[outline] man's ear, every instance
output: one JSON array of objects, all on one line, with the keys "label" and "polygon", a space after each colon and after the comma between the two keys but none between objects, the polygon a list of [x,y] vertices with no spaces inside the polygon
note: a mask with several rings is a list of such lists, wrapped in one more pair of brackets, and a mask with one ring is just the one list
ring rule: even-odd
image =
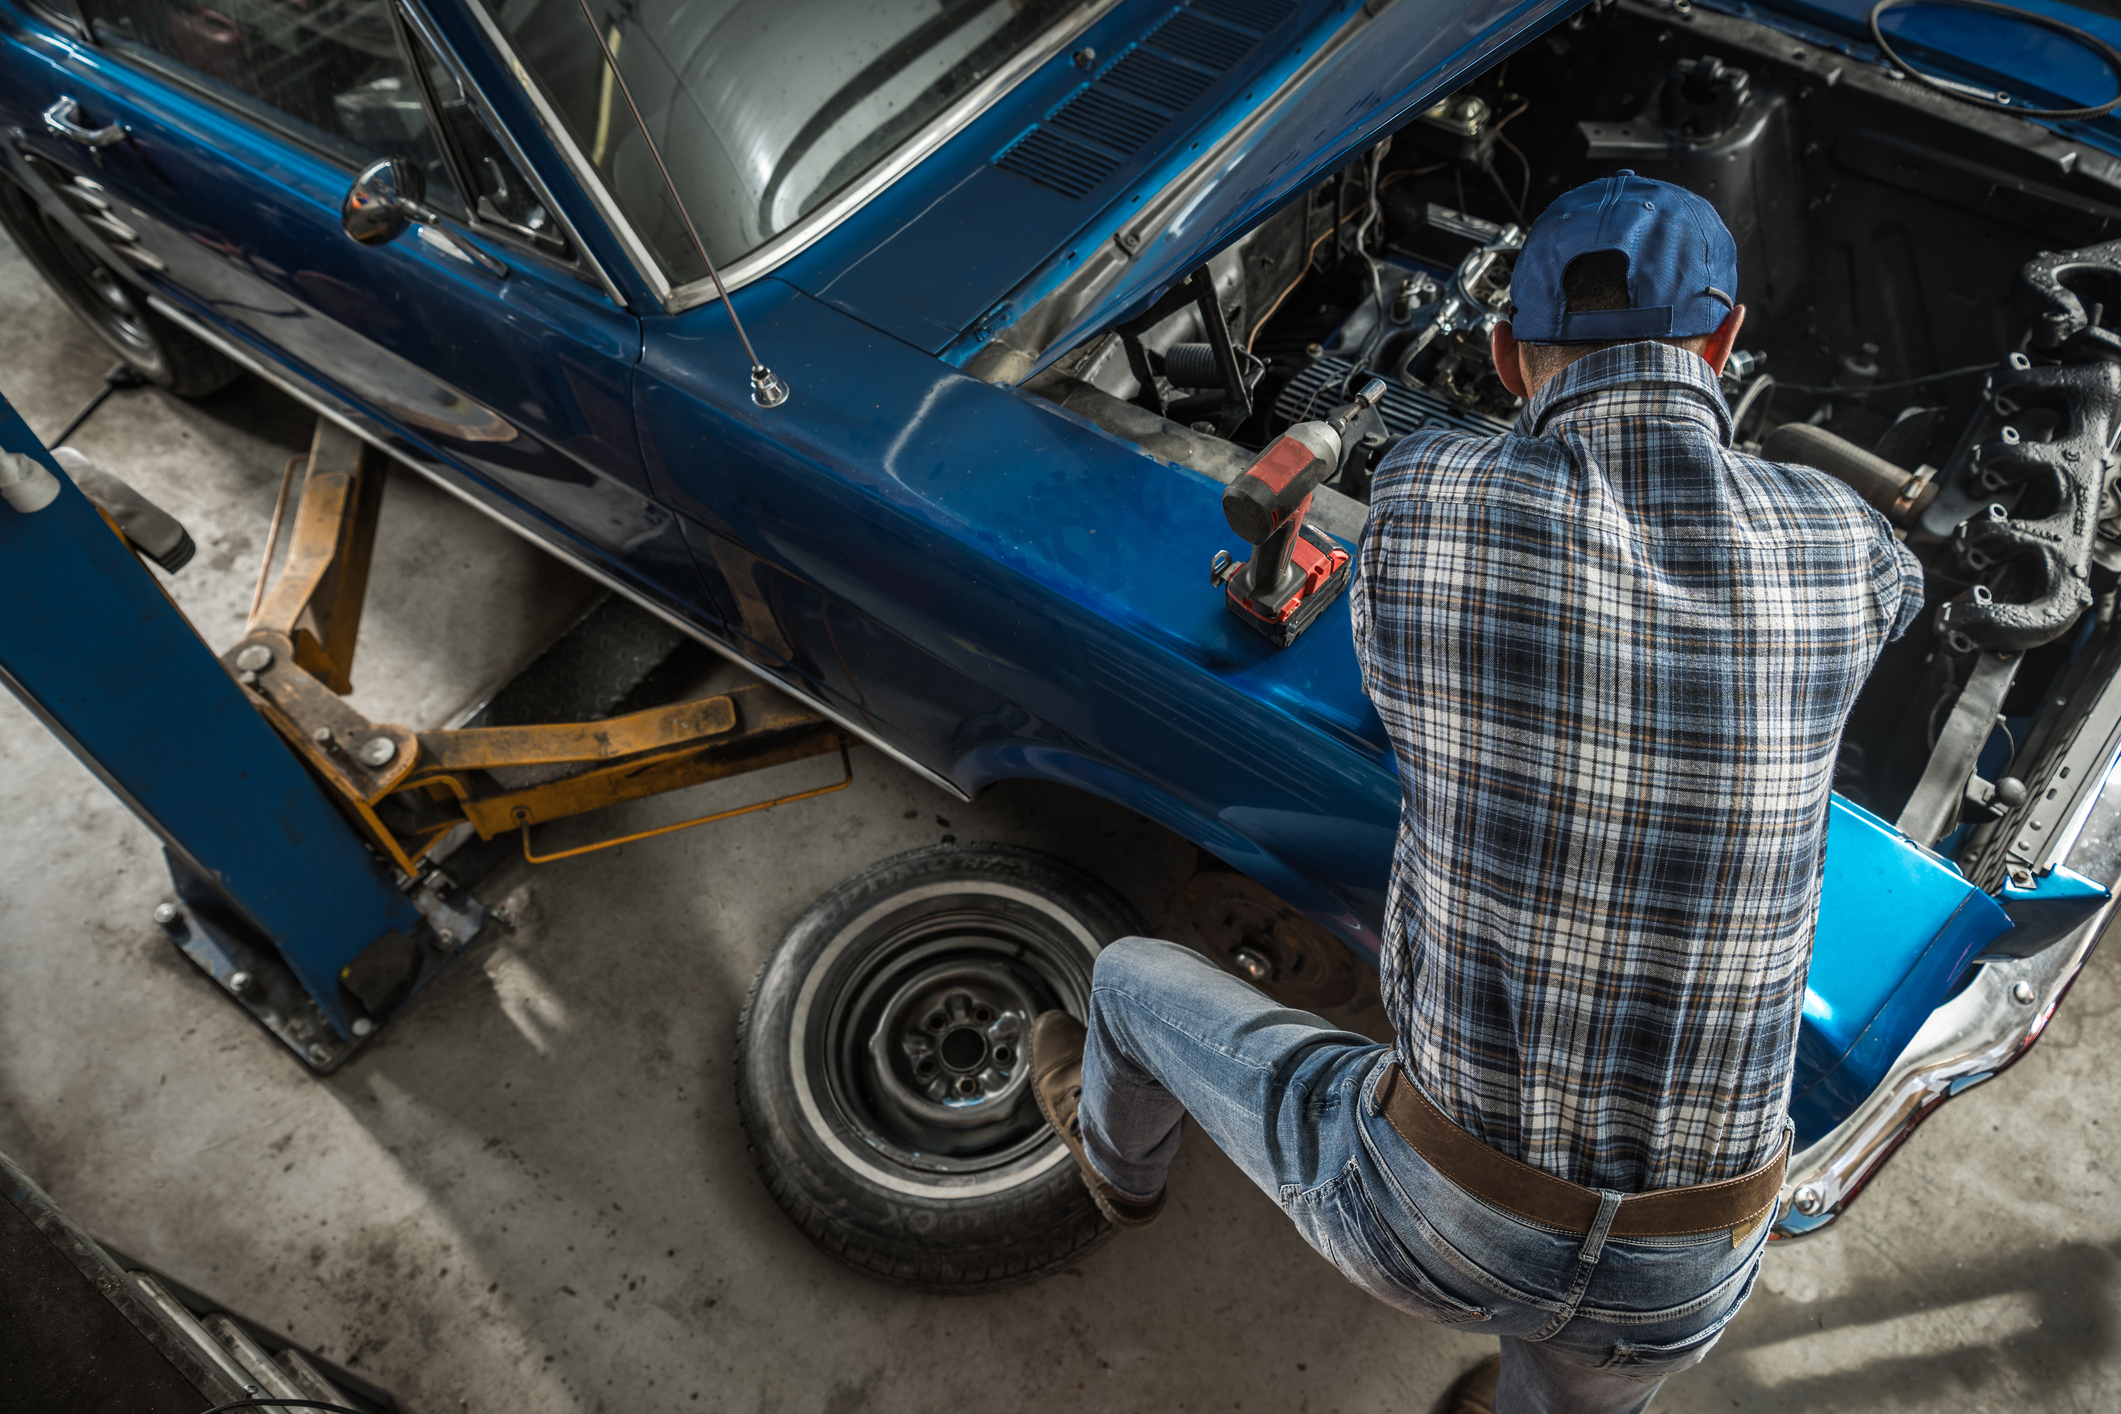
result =
[{"label": "man's ear", "polygon": [[1716,374],[1720,377],[1732,352],[1746,312],[1744,305],[1734,305],[1717,331],[1711,335],[1701,354]]},{"label": "man's ear", "polygon": [[1520,344],[1515,338],[1511,322],[1503,321],[1496,326],[1491,337],[1491,351],[1498,376],[1508,391],[1520,398],[1528,397],[1527,382],[1520,356]]}]

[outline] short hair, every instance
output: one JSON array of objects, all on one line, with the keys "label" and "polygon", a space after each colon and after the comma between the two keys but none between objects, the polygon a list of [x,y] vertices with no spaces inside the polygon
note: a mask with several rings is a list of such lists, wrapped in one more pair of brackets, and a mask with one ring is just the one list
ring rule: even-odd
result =
[{"label": "short hair", "polygon": [[1564,270],[1563,289],[1567,311],[1571,313],[1626,309],[1630,307],[1628,280],[1630,266],[1627,253],[1616,248],[1583,253],[1572,259]]},{"label": "short hair", "polygon": [[[1632,307],[1628,284],[1629,260],[1625,251],[1610,249],[1582,253],[1571,260],[1563,273],[1563,293],[1568,313],[1626,309]],[[1600,350],[1636,340],[1619,339],[1580,343],[1557,344],[1525,343],[1520,345],[1526,375],[1535,383],[1543,382],[1572,362]],[[1699,352],[1706,342],[1706,337],[1660,340]]]}]

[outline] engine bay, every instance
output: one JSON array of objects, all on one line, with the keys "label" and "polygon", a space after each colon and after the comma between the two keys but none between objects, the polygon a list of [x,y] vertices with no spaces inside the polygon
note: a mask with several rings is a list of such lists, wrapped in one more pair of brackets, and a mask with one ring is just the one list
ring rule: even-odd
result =
[{"label": "engine bay", "polygon": [[1451,94],[1248,233],[1140,316],[1073,348],[1024,387],[1159,457],[1231,482],[1262,447],[1382,379],[1384,394],[1317,497],[1310,524],[1350,541],[1360,530],[1371,470],[1402,436],[1439,425],[1492,436],[1509,430],[1521,405],[1495,375],[1489,337],[1509,309],[1511,265],[1529,223],[1560,192],[1623,168],[1691,188],[1715,204],[1738,243],[1745,325],[1723,380],[1741,450],[1832,471],[1889,517],[1926,567],[1925,618],[1881,659],[1850,721],[1835,774],[1841,793],[1963,862],[1986,889],[2028,865],[2044,763],[2084,729],[2084,685],[2121,667],[2109,632],[2121,570],[2121,507],[2112,445],[2121,429],[2121,240],[2121,165],[2072,161],[2051,131],[1941,99],[1855,58],[1822,71],[1818,54],[1779,30],[1722,13],[1603,0]]}]

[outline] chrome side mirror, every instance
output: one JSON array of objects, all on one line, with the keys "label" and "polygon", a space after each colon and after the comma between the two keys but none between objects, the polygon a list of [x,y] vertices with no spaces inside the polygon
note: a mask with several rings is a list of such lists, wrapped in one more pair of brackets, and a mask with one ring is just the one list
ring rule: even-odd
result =
[{"label": "chrome side mirror", "polygon": [[396,157],[376,161],[358,175],[341,204],[342,227],[355,242],[370,246],[387,244],[401,235],[414,223],[433,219],[433,213],[424,206],[425,184],[421,171],[411,159]]},{"label": "chrome side mirror", "polygon": [[382,246],[395,240],[416,223],[443,238],[461,256],[497,279],[508,274],[507,266],[441,223],[440,215],[425,204],[425,179],[418,165],[407,157],[390,157],[373,163],[358,175],[341,204],[342,227],[351,239],[365,246]]}]

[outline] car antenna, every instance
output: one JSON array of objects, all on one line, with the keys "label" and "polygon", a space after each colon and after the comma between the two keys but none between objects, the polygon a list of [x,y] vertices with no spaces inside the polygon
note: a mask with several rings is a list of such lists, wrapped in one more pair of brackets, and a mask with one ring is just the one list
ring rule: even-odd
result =
[{"label": "car antenna", "polygon": [[712,258],[695,225],[607,41],[589,9],[587,0],[576,1],[598,44],[605,63],[618,86],[690,236],[707,269],[751,365],[752,401],[762,408],[775,408],[786,402],[790,395],[789,385],[760,361]]}]

